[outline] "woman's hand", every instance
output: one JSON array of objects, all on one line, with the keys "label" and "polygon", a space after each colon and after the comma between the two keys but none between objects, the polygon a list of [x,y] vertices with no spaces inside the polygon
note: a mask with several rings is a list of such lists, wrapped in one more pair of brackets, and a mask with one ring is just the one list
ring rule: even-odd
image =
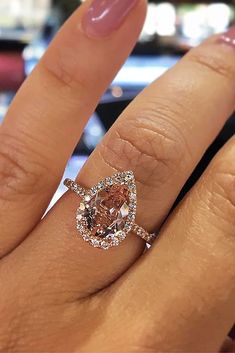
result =
[{"label": "woman's hand", "polygon": [[74,14],[60,31],[37,67],[18,93],[0,130],[0,310],[0,352],[9,352],[145,353],[156,352],[218,352],[234,321],[235,305],[235,144],[234,138],[220,151],[201,178],[171,216],[167,216],[179,192],[206,150],[235,108],[235,30],[222,36],[215,36],[191,51],[177,65],[149,87],[126,109],[91,156],[78,177],[79,184],[90,187],[116,171],[133,170],[137,181],[138,199],[137,222],[149,231],[160,231],[160,237],[153,247],[142,256],[146,244],[135,235],[130,233],[120,246],[104,251],[89,246],[76,232],[74,215],[79,204],[78,196],[68,191],[43,220],[41,219],[62,176],[66,163],[83,131],[85,125],[103,93],[130,52],[140,32],[144,20],[146,4],[144,0],[96,0],[92,3],[88,0]]}]

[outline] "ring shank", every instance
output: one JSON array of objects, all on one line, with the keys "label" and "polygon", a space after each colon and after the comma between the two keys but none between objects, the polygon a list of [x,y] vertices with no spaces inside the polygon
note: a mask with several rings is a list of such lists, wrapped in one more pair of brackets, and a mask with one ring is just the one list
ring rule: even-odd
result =
[{"label": "ring shank", "polygon": [[132,232],[133,232],[140,237],[147,243],[150,245],[152,245],[155,240],[157,237],[158,236],[154,233],[149,233],[143,228],[136,224],[134,224],[132,228]]}]

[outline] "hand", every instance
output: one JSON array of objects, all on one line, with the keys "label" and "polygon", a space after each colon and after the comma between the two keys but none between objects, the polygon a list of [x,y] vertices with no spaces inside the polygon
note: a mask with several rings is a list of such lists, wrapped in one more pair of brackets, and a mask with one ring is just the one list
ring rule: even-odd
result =
[{"label": "hand", "polygon": [[143,255],[145,242],[134,234],[129,234],[120,246],[105,251],[93,248],[78,235],[74,219],[80,198],[69,191],[41,221],[41,219],[62,176],[65,165],[83,131],[84,126],[94,110],[101,96],[132,49],[141,29],[145,15],[146,1],[122,0],[96,0],[90,9],[91,1],[86,1],[73,15],[58,34],[39,64],[17,95],[0,129],[0,225],[0,299],[0,352],[9,352],[143,353],[158,352],[218,352],[234,321],[235,305],[235,144],[234,138],[219,152],[202,177],[172,214],[167,216],[179,192],[206,150],[234,110],[235,104],[235,48],[232,43],[235,38],[234,30],[211,38],[197,48],[192,50],[172,69],[140,94],[120,117],[94,152],[78,176],[78,182],[88,188],[117,171],[133,170],[137,181],[138,199],[137,222],[149,231],[159,231],[159,240]]}]

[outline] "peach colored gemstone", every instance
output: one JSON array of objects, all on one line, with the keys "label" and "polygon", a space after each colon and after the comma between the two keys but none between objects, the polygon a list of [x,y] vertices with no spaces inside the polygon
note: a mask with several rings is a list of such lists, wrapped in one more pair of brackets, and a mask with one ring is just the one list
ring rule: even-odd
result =
[{"label": "peach colored gemstone", "polygon": [[89,208],[83,210],[80,204],[80,214],[86,218],[88,230],[90,231],[92,236],[96,236],[102,238],[111,238],[115,237],[116,232],[123,230],[127,217],[129,213],[129,191],[126,185],[113,185],[99,192],[88,202]]}]

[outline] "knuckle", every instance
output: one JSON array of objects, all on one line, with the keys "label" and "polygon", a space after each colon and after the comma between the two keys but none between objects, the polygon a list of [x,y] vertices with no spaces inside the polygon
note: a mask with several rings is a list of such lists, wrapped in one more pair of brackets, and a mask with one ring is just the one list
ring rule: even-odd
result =
[{"label": "knuckle", "polygon": [[171,102],[171,109],[168,105],[154,104],[153,108],[149,108],[139,112],[137,116],[125,118],[118,122],[101,145],[101,156],[105,163],[116,169],[130,169],[135,170],[136,180],[145,185],[152,187],[164,183],[176,173],[176,169],[183,167],[188,159],[192,156],[186,138],[177,123],[174,123],[178,108],[174,110]]},{"label": "knuckle", "polygon": [[1,133],[0,140],[1,140],[0,147],[0,199],[9,201],[13,200],[20,195],[33,195],[40,190],[42,191],[45,186],[43,182],[43,177],[46,168],[45,165],[37,153],[31,150],[20,140],[10,135]]},{"label": "knuckle", "polygon": [[234,67],[229,60],[226,60],[226,58],[222,52],[218,51],[216,52],[200,47],[202,48],[197,48],[190,51],[188,55],[186,55],[185,59],[190,61],[191,62],[200,66],[202,70],[207,71],[214,74],[219,75],[227,79],[231,80],[235,75],[235,69]]},{"label": "knuckle", "polygon": [[[83,70],[75,70],[75,63],[70,61],[67,57],[60,53],[54,58],[54,61],[48,54],[42,59],[37,69],[42,70],[42,77],[48,77],[50,81],[52,79],[58,85],[70,93],[70,94],[76,90],[76,95],[78,90],[81,94],[83,92],[89,82],[88,81],[87,76]],[[78,72],[79,71],[79,75]]]}]

